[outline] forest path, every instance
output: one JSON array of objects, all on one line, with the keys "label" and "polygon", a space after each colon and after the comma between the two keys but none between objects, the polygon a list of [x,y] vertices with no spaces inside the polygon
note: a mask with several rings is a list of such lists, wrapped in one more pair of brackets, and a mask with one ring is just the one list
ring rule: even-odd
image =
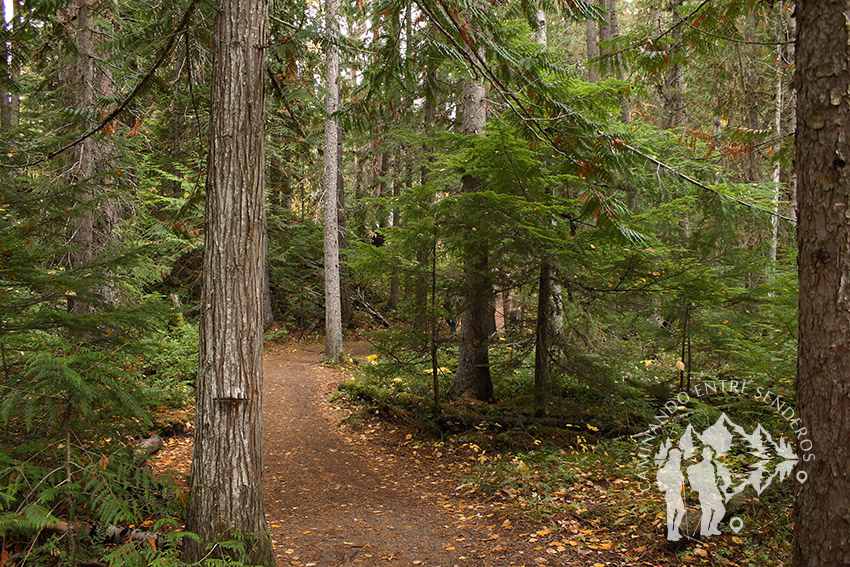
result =
[{"label": "forest path", "polygon": [[[362,433],[343,426],[341,412],[329,403],[329,396],[344,375],[320,365],[322,345],[289,344],[267,353],[264,360],[264,453],[266,514],[274,542],[278,565],[329,567],[354,565],[453,566],[501,566],[515,563],[496,545],[493,526],[473,525],[458,509],[479,520],[495,523],[496,519],[474,510],[483,507],[448,501],[446,481],[425,454],[417,459],[416,450],[397,457],[391,447],[371,442],[368,425]],[[362,344],[346,345],[355,356],[368,355],[368,346]]]}]

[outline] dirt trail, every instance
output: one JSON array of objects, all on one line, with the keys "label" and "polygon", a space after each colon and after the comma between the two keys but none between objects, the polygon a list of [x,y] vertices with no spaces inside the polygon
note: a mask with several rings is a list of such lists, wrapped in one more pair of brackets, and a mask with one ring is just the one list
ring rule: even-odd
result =
[{"label": "dirt trail", "polygon": [[266,513],[275,544],[278,564],[324,567],[355,565],[487,566],[509,564],[478,549],[491,539],[486,529],[458,525],[457,520],[435,496],[417,488],[417,471],[399,470],[402,465],[340,425],[340,415],[327,403],[328,396],[341,377],[320,366],[321,345],[293,345],[267,354],[264,361],[264,424]]}]

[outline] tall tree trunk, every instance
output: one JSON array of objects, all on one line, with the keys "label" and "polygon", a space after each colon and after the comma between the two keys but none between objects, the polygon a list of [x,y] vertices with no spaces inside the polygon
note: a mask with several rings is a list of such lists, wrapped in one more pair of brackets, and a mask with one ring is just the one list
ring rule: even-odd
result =
[{"label": "tall tree trunk", "polygon": [[[552,262],[544,255],[540,270],[536,339],[536,352],[534,376],[534,384],[536,412],[541,415],[546,413],[545,405],[548,398],[550,388],[548,367],[549,351],[552,333],[560,339],[563,332],[563,319],[562,290],[560,284],[553,279],[554,272]],[[542,28],[545,32],[546,26],[545,13],[538,11],[538,30]],[[535,32],[534,41],[545,47],[546,36]],[[553,217],[552,224],[556,226],[557,222]],[[544,326],[540,324],[541,320],[545,322]]]},{"label": "tall tree trunk", "polygon": [[[436,97],[437,79],[435,66],[433,61],[429,59],[426,63],[426,70],[424,84],[423,127],[426,138],[422,145],[422,151],[425,157],[420,173],[420,183],[425,186],[429,181],[429,173],[430,163],[434,160],[431,156],[433,149],[429,141],[434,135],[434,128],[436,121]],[[423,330],[426,320],[428,292],[428,287],[425,283],[423,278],[417,278],[414,287],[414,312],[416,316],[413,324]],[[420,267],[426,265],[433,248],[433,243],[422,242],[417,251],[417,262]],[[436,325],[428,325],[429,334]],[[433,33],[433,26],[429,30],[429,35]],[[431,317],[437,313],[432,309]]]},{"label": "tall tree trunk", "polygon": [[592,83],[597,83],[599,79],[597,59],[599,55],[598,32],[598,25],[596,20],[588,18],[586,21],[586,41],[587,59],[588,81]]},{"label": "tall tree trunk", "polygon": [[[402,167],[402,151],[400,150],[395,153],[393,161],[395,168],[393,179],[391,183],[391,194],[395,203],[401,193],[403,181],[401,177]],[[393,311],[398,308],[400,295],[400,286],[399,277],[397,271],[392,272],[387,307]],[[401,225],[400,210],[395,204],[388,219],[388,226],[396,227]]]},{"label": "tall tree trunk", "polygon": [[[489,354],[488,349],[490,332],[494,324],[493,301],[493,290],[490,274],[488,243],[479,238],[475,246],[464,261],[464,278],[467,290],[466,305],[461,317],[461,328],[457,370],[454,378],[453,387],[456,393],[462,395],[471,395],[482,401],[493,400],[493,388],[489,365]],[[460,132],[467,135],[474,134],[484,135],[486,118],[485,89],[481,83],[471,78],[463,82],[462,102],[463,112]],[[480,180],[467,175],[462,179],[462,191],[467,192],[476,192],[481,184]]]},{"label": "tall tree trunk", "polygon": [[263,270],[262,301],[262,322],[264,330],[269,328],[274,321],[274,316],[273,307],[271,299],[270,280],[270,266],[268,252],[269,246],[268,233],[265,239],[264,261]]},{"label": "tall tree trunk", "polygon": [[205,556],[207,545],[222,538],[230,539],[234,532],[248,537],[244,562],[272,567],[274,559],[263,508],[262,386],[262,292],[266,251],[264,98],[265,48],[267,41],[268,0],[221,0],[214,26],[214,62],[211,89],[210,140],[207,181],[203,283],[200,324],[200,356],[196,406],[195,435],[187,529],[199,535],[200,542],[186,541],[186,555],[190,562]]},{"label": "tall tree trunk", "polygon": [[793,563],[796,567],[823,567],[850,564],[850,470],[847,465],[850,460],[850,334],[850,179],[850,156],[847,145],[847,134],[850,130],[850,32],[846,23],[850,0],[798,0],[796,10],[798,23],[796,77],[798,87],[796,139],[795,144],[799,186],[798,264],[799,272],[799,335],[796,386],[799,416],[806,429],[806,435],[800,435],[801,425],[796,426],[800,461],[797,474],[805,471],[809,476],[802,485],[795,487]]},{"label": "tall tree trunk", "polygon": [[[70,237],[71,250],[68,255],[67,264],[69,269],[77,269],[89,263],[94,257],[94,213],[88,203],[93,194],[90,178],[95,172],[95,140],[91,136],[74,147],[68,154],[72,165],[67,177],[69,185],[75,193],[76,206],[71,220]],[[72,12],[67,15],[71,28],[74,46],[77,53],[75,63],[66,80],[71,87],[72,108],[86,116],[82,124],[81,132],[88,131],[94,124],[91,115],[95,100],[94,85],[94,66],[93,17],[88,0],[77,0],[71,8]],[[86,314],[91,312],[91,304],[69,296],[68,309],[71,313]]]},{"label": "tall tree trunk", "polygon": [[539,279],[538,302],[535,343],[534,396],[535,415],[542,416],[546,414],[546,407],[551,389],[548,366],[551,302],[551,263],[545,258],[541,265]]},{"label": "tall tree trunk", "polygon": [[[20,78],[20,67],[19,60],[16,56],[16,51],[18,47],[18,41],[13,39],[10,43],[10,51],[11,55],[10,68],[11,87],[10,94],[10,117],[11,127],[15,128],[19,126],[20,116],[20,97],[18,85]],[[13,12],[12,15],[12,28],[13,34],[17,34],[20,30],[22,18],[22,0],[13,0],[11,4]]]},{"label": "tall tree trunk", "polygon": [[[337,209],[338,213],[337,218],[339,237],[340,279],[340,301],[341,323],[349,323],[353,317],[353,310],[350,286],[350,267],[344,263],[347,246],[347,236],[345,202],[345,189],[343,171],[343,132],[339,118],[337,121]],[[339,105],[339,98],[337,104]]]},{"label": "tall tree trunk", "polygon": [[[747,127],[753,131],[762,129],[759,113],[759,98],[760,90],[759,79],[757,70],[759,65],[759,45],[749,45],[744,48],[746,60],[741,69],[742,77],[744,84],[744,96],[747,107]],[[763,179],[760,169],[761,159],[757,152],[753,151],[748,153],[746,170],[747,182],[757,182]],[[758,14],[756,5],[752,5],[746,16],[746,37],[756,37],[758,32]]]},{"label": "tall tree trunk", "polygon": [[12,129],[11,110],[11,91],[10,87],[11,79],[11,74],[9,65],[10,47],[9,42],[5,41],[6,30],[8,30],[8,24],[6,24],[6,15],[5,2],[0,3],[0,22],[4,26],[3,33],[3,40],[0,46],[0,130],[5,131]]},{"label": "tall tree trunk", "polygon": [[[662,128],[676,128],[684,125],[684,103],[683,92],[684,86],[683,73],[678,62],[678,52],[680,48],[681,33],[682,27],[678,26],[670,34],[673,42],[667,53],[669,65],[665,75],[665,81],[663,93],[663,105]],[[683,0],[671,0],[668,9],[671,15],[671,22],[675,23],[682,19],[677,10],[683,3]]]},{"label": "tall tree trunk", "polygon": [[[610,29],[610,39],[617,38],[620,34],[617,7],[617,0],[606,0],[607,21]],[[630,122],[630,105],[629,100],[624,94],[619,94],[619,99],[621,110],[620,121],[624,123]],[[620,56],[616,54],[612,56],[613,74],[617,79],[622,80],[623,78],[622,61]],[[609,45],[608,49],[611,53],[614,49]]]},{"label": "tall tree trunk", "polygon": [[[15,51],[17,42],[12,38],[8,42],[4,41],[0,53],[1,60],[0,65],[0,79],[2,83],[0,103],[0,129],[6,131],[19,127],[20,97],[17,86],[20,78],[20,68]],[[0,8],[0,20],[5,26],[6,34],[14,38],[20,27],[21,0],[13,0],[9,5],[11,13],[7,15],[5,3]],[[9,23],[6,23],[8,17]]]},{"label": "tall tree trunk", "polygon": [[[776,155],[781,150],[782,112],[784,104],[784,77],[782,40],[784,39],[783,24],[781,17],[782,4],[781,1],[778,7],[780,13],[780,17],[777,22],[776,71],[776,87],[774,107],[774,125],[776,140],[773,150]],[[778,216],[771,216],[771,236],[769,250],[769,258],[772,264],[770,268],[772,270],[777,259],[779,235],[779,220]],[[774,165],[772,174],[773,190],[773,213],[779,214],[779,203],[781,199],[781,165],[778,160]]]},{"label": "tall tree trunk", "polygon": [[339,238],[337,197],[338,193],[337,178],[339,173],[337,160],[338,140],[337,119],[333,114],[338,110],[339,92],[339,54],[337,42],[339,37],[337,15],[339,8],[339,0],[326,0],[326,21],[328,41],[326,57],[326,87],[327,91],[325,105],[327,116],[325,122],[324,163],[323,188],[325,196],[324,217],[325,319],[326,340],[325,356],[330,359],[336,359],[342,354],[343,346],[340,287],[339,256]]},{"label": "tall tree trunk", "polygon": [[[798,216],[797,209],[797,173],[796,168],[792,162],[792,167],[789,168],[788,177],[789,204],[788,211],[789,216],[796,221]],[[794,82],[792,79],[789,83],[788,103],[789,111],[787,122],[790,125],[796,125],[796,94]],[[784,2],[782,2],[783,16],[786,29],[786,35],[785,39],[796,37],[796,24],[792,9],[784,9]],[[790,44],[786,46],[787,57],[785,61],[795,61],[795,44]]]}]

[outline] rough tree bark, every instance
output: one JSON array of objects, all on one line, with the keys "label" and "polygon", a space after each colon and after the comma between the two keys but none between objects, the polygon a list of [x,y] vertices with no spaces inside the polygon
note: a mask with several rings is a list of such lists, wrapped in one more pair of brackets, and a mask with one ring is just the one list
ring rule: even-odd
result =
[{"label": "rough tree bark", "polygon": [[325,280],[325,329],[326,333],[325,356],[329,359],[336,359],[343,353],[343,343],[340,289],[339,252],[339,235],[337,201],[338,192],[337,179],[339,174],[337,157],[338,147],[338,121],[333,114],[338,110],[339,98],[339,71],[338,30],[337,14],[339,9],[339,0],[326,0],[326,21],[328,41],[326,56],[326,96],[325,105],[327,116],[325,120],[323,191],[325,196],[324,211],[324,258]]},{"label": "rough tree bark", "polygon": [[802,458],[799,468],[808,474],[808,480],[795,489],[793,563],[797,567],[823,567],[850,564],[850,468],[846,465],[850,459],[850,335],[850,153],[847,136],[850,131],[850,30],[847,25],[850,0],[798,0],[796,9],[798,28],[796,49],[797,121],[795,141],[799,202],[798,249],[799,289],[799,335],[796,386],[799,415],[807,429],[812,446],[805,452],[804,440],[797,446]]},{"label": "rough tree bark", "polygon": [[245,562],[272,567],[274,560],[263,509],[262,444],[262,296],[266,246],[264,130],[265,106],[264,82],[268,0],[221,0],[214,26],[214,61],[211,88],[210,145],[207,176],[203,284],[200,329],[200,358],[196,404],[195,435],[187,529],[199,535],[200,542],[186,541],[185,553],[190,562],[203,557],[209,544],[237,533],[248,539]]},{"label": "rough tree bark", "polygon": [[[453,384],[455,393],[461,395],[471,395],[482,401],[493,400],[493,387],[489,364],[488,343],[494,320],[493,305],[493,290],[490,273],[488,244],[482,239],[477,239],[476,245],[464,261],[464,278],[467,289],[466,305],[461,317],[461,324],[458,365]],[[486,117],[485,88],[479,81],[469,79],[463,82],[461,134],[476,134],[483,135],[485,131]],[[462,179],[462,191],[467,192],[476,192],[481,180],[467,175]]]}]

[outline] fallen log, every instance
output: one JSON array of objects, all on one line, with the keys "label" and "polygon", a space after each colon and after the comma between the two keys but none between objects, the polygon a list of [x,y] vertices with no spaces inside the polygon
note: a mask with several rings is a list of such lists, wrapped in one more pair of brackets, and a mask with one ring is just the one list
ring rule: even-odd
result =
[{"label": "fallen log", "polygon": [[362,289],[358,288],[356,297],[353,298],[353,307],[370,315],[376,321],[385,328],[389,328],[390,326],[389,322],[372,306],[368,302],[365,298]]}]

